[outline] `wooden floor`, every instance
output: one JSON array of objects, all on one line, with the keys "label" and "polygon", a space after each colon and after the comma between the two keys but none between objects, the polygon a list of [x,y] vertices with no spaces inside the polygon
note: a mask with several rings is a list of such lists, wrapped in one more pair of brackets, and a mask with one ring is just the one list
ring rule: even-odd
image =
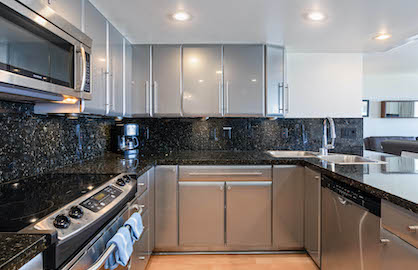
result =
[{"label": "wooden floor", "polygon": [[314,262],[306,254],[281,254],[279,255],[168,255],[152,256],[149,264],[146,270],[274,270],[318,270]]}]

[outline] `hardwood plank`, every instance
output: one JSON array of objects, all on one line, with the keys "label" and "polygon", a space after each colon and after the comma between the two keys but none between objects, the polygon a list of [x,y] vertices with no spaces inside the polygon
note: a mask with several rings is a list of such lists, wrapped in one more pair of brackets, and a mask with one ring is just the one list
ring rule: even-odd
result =
[{"label": "hardwood plank", "polygon": [[170,255],[152,256],[148,266],[147,270],[319,270],[307,254],[280,254],[278,255]]}]

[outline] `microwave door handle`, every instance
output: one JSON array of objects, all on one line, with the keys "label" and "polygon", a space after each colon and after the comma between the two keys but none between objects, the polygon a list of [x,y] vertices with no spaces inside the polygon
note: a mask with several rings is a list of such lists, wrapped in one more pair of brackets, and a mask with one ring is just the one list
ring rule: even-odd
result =
[{"label": "microwave door handle", "polygon": [[83,46],[80,47],[81,51],[82,67],[82,78],[81,82],[80,91],[84,91],[85,89],[87,73],[87,65],[86,54],[85,50]]}]

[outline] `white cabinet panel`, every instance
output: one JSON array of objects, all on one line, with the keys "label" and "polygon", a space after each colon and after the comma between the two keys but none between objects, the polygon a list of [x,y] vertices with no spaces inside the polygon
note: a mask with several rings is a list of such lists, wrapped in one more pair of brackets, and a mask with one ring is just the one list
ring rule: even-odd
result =
[{"label": "white cabinet panel", "polygon": [[106,36],[106,19],[89,1],[85,1],[84,10],[85,8],[84,32],[93,40],[92,47],[92,54],[91,58],[92,64],[91,80],[92,84],[92,99],[85,102],[84,112],[88,113],[104,115],[106,110],[105,108],[106,100],[106,76],[107,64],[106,45],[107,41]]},{"label": "white cabinet panel", "polygon": [[133,45],[133,74],[132,97],[132,116],[137,117],[146,117],[151,116],[151,89],[150,66],[150,45]]},{"label": "white cabinet panel", "polygon": [[185,45],[183,48],[183,109],[185,116],[222,116],[223,91],[222,88],[223,79],[222,60],[222,45]]},{"label": "white cabinet panel", "polygon": [[181,116],[181,99],[182,95],[181,82],[181,45],[154,45],[152,49],[153,53],[152,65],[153,73],[153,115],[158,116]]},{"label": "white cabinet panel", "polygon": [[264,95],[265,91],[264,86],[264,45],[224,45],[224,112],[225,116],[264,116]]}]

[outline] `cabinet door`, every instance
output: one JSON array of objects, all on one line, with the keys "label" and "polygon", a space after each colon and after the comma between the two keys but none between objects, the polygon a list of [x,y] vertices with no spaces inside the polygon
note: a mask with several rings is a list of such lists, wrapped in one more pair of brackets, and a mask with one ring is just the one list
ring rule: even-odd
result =
[{"label": "cabinet door", "polygon": [[226,242],[228,247],[270,247],[272,242],[271,233],[271,207],[272,203],[271,196],[271,181],[259,181],[255,182],[227,182],[226,201]]},{"label": "cabinet door", "polygon": [[304,245],[306,250],[318,266],[320,266],[320,225],[321,219],[320,215],[321,199],[321,178],[320,173],[314,171],[310,169],[306,168],[305,171],[305,191],[304,224]]},{"label": "cabinet door", "polygon": [[148,247],[149,239],[149,230],[146,230],[142,235],[140,239],[135,243],[133,252],[131,256],[131,265],[130,269],[135,270],[145,270],[150,256],[147,251]]},{"label": "cabinet door", "polygon": [[178,194],[177,186],[178,166],[157,166],[155,170],[155,249],[162,251],[172,249],[178,247],[178,223],[177,200],[177,192]]},{"label": "cabinet door", "polygon": [[182,95],[181,82],[181,45],[154,45],[152,50],[153,52],[152,64],[153,74],[153,114],[157,116],[181,116],[181,99]]},{"label": "cabinet door", "polygon": [[124,39],[123,41],[124,45],[123,58],[123,98],[124,98],[123,105],[123,116],[126,117],[132,116],[132,56],[133,52],[132,51],[132,46],[130,42],[128,40]]},{"label": "cabinet door", "polygon": [[224,45],[224,52],[224,112],[225,116],[264,116],[264,110],[265,90],[264,87],[264,45]]},{"label": "cabinet door", "polygon": [[[82,28],[82,0],[43,0],[46,4],[58,14],[76,27],[81,30]],[[87,2],[89,1],[84,1]]]},{"label": "cabinet door", "polygon": [[84,32],[93,40],[92,47],[92,69],[91,74],[92,100],[85,100],[85,106],[84,111],[88,113],[104,115],[106,112],[106,78],[107,64],[106,45],[107,41],[106,34],[106,19],[89,1],[85,1],[85,9]]},{"label": "cabinet door", "polygon": [[197,182],[185,181],[179,183],[179,229],[180,245],[185,246],[215,247],[224,245],[224,190],[225,182]]},{"label": "cabinet door", "polygon": [[274,166],[273,171],[273,203],[274,211],[273,234],[274,246],[280,250],[303,249],[304,245],[304,168],[302,167],[290,165],[291,166],[284,165],[282,166]]},{"label": "cabinet door", "polygon": [[222,116],[223,91],[222,46],[218,45],[194,45],[192,46],[183,46],[183,107],[184,115],[189,116]]},{"label": "cabinet door", "polygon": [[111,116],[122,116],[123,112],[123,36],[119,33],[115,27],[108,23],[108,66],[107,89],[107,114]]},{"label": "cabinet door", "polygon": [[284,52],[284,48],[280,47],[272,46],[268,45],[266,48],[266,112],[267,116],[284,116],[286,108],[285,84],[284,61],[285,57]]},{"label": "cabinet door", "polygon": [[386,242],[382,247],[381,259],[382,265],[379,269],[386,270],[400,269],[405,270],[412,270],[417,269],[418,265],[418,249],[399,238],[395,235],[384,229],[381,229],[381,236]]},{"label": "cabinet door", "polygon": [[155,170],[156,169],[152,168],[148,171],[148,177],[149,207],[148,209],[149,213],[149,253],[151,254],[154,249],[155,243]]},{"label": "cabinet door", "polygon": [[151,97],[150,58],[150,51],[151,49],[149,45],[133,45],[133,79],[132,102],[132,116],[137,117],[146,117],[151,115],[151,109],[150,105]]}]

